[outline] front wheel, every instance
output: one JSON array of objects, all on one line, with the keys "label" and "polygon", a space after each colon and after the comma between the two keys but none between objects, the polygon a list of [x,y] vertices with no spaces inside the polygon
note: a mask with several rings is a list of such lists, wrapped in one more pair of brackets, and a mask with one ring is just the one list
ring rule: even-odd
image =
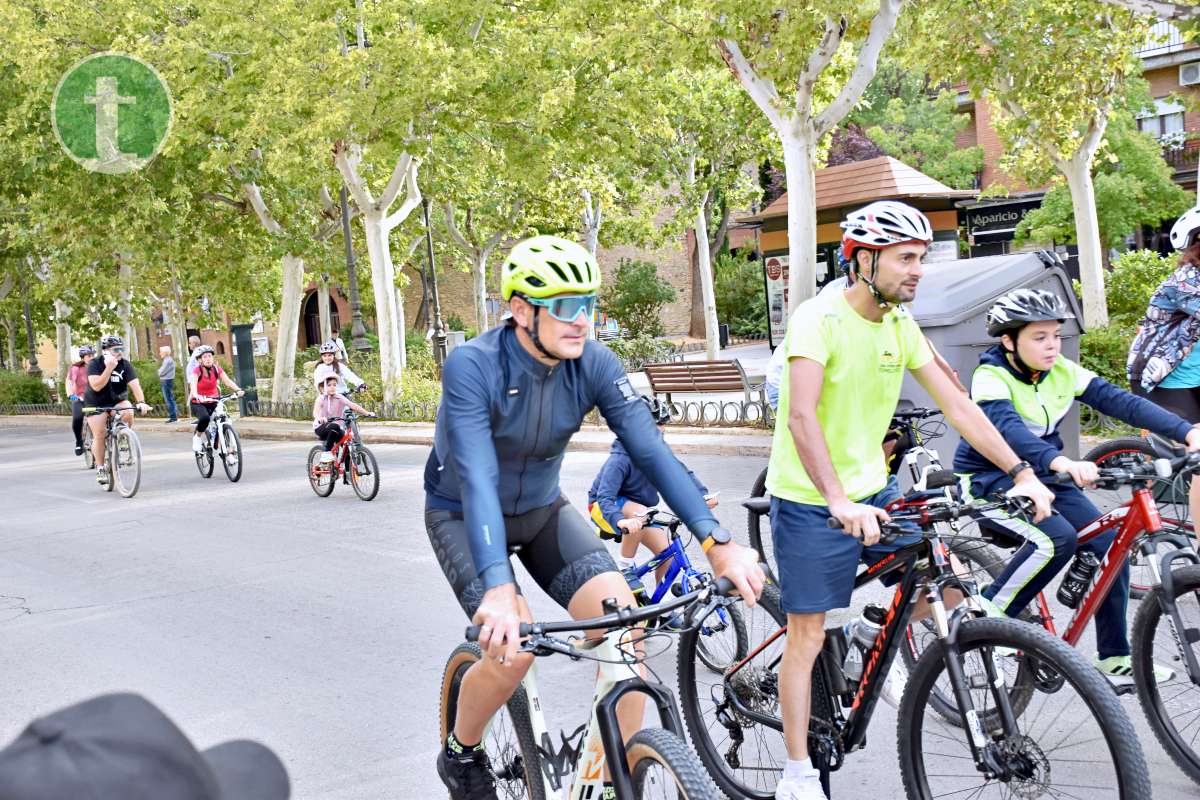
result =
[{"label": "front wheel", "polygon": [[376,458],[368,448],[358,445],[353,448],[350,460],[351,482],[355,492],[359,498],[365,501],[370,501],[377,495],[379,488],[379,472]]},{"label": "front wheel", "polygon": [[117,490],[124,498],[130,498],[139,490],[141,475],[141,451],[139,439],[131,428],[119,428],[115,433],[112,457],[110,464],[111,471],[110,482],[115,484]]},{"label": "front wheel", "polygon": [[[948,655],[942,643],[927,649],[910,676],[898,714],[898,750],[901,774],[908,798],[924,800],[939,797],[1086,797],[1090,800],[1149,800],[1151,791],[1147,767],[1134,728],[1105,678],[1071,647],[1040,629],[1016,619],[967,619],[958,627],[955,656]],[[1005,674],[996,668],[999,647],[1019,650],[1024,657],[1038,660],[1046,676],[1053,677],[1022,710],[1013,709],[1015,720],[1006,726],[997,702],[1008,688],[996,685]],[[937,684],[948,682],[948,659],[952,657],[962,671],[960,690],[970,700],[971,725],[982,746],[983,768],[979,766],[962,723],[952,727],[930,701]]]},{"label": "front wheel", "polygon": [[700,624],[699,635],[696,640],[696,655],[705,666],[714,673],[722,674],[745,657],[748,651],[748,634],[745,621],[740,608],[734,605],[715,608]]},{"label": "front wheel", "polygon": [[[768,565],[773,570],[777,570],[773,555],[773,541],[770,530],[770,517],[766,514],[758,514],[751,510],[747,510],[747,529],[750,545],[759,553],[760,561]],[[767,468],[763,468],[753,484],[750,494],[751,498],[769,496],[766,486],[767,474]]]},{"label": "front wheel", "polygon": [[[1172,570],[1174,598],[1165,598],[1162,586],[1153,590],[1140,604],[1132,630],[1133,674],[1142,708],[1158,740],[1177,765],[1194,781],[1200,784],[1200,755],[1197,751],[1195,724],[1200,712],[1200,688],[1191,681],[1181,648],[1187,646],[1200,659],[1200,566],[1185,566]],[[1184,631],[1176,631],[1170,615],[1162,613],[1164,601],[1177,609],[1184,627]],[[1155,661],[1175,672],[1172,677],[1160,683],[1155,674]]]},{"label": "front wheel", "polygon": [[323,446],[317,445],[310,450],[307,462],[308,476],[313,491],[320,497],[328,497],[334,489],[336,474],[333,463],[322,464],[320,458],[325,451]]},{"label": "front wheel", "polygon": [[[505,706],[500,709],[489,723],[483,739],[496,783],[497,795],[502,798],[527,798],[531,800],[546,800],[546,795],[538,752],[529,715],[529,700],[523,683],[517,687]],[[444,670],[440,699],[440,745],[444,746],[456,718],[462,681],[468,669],[483,657],[478,643],[461,643],[452,653]]]},{"label": "front wheel", "polygon": [[221,457],[225,473],[231,482],[236,482],[241,478],[243,463],[239,437],[231,424],[224,424],[220,432],[221,446]]},{"label": "front wheel", "polygon": [[647,728],[636,733],[629,741],[626,748],[627,758],[631,768],[635,798],[677,798],[689,800],[717,800],[720,796],[716,788],[705,774],[701,765],[678,736],[661,728]]}]

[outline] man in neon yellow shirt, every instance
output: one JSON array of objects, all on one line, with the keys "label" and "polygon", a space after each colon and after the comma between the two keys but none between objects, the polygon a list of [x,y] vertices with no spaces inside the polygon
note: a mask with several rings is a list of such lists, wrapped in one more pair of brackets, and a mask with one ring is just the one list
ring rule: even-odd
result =
[{"label": "man in neon yellow shirt", "polygon": [[[782,713],[788,761],[775,795],[778,800],[816,800],[825,797],[807,751],[812,667],[823,646],[826,611],[848,606],[859,559],[873,563],[907,543],[903,539],[881,546],[879,521],[889,519],[882,507],[900,495],[894,480],[890,480],[880,446],[897,403],[905,369],[911,372],[942,409],[948,421],[983,455],[1015,478],[1013,493],[1033,499],[1039,520],[1049,514],[1053,495],[1012,451],[986,417],[936,363],[918,324],[899,304],[912,301],[923,272],[922,259],[933,237],[929,221],[917,210],[897,202],[882,201],[855,211],[844,222],[843,252],[857,278],[846,292],[830,292],[806,302],[791,318],[784,344],[787,360],[786,380],[782,384],[767,485],[772,496],[771,525],[779,571],[783,610],[789,615],[787,645],[780,672]],[[897,701],[905,679],[901,671],[883,690]],[[830,516],[842,522],[842,531],[827,528]]]}]

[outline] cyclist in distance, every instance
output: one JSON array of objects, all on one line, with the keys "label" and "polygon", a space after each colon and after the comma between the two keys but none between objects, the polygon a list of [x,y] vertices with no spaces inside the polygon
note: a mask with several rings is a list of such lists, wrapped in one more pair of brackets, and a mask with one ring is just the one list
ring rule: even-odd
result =
[{"label": "cyclist in distance", "polygon": [[219,383],[223,382],[241,397],[244,393],[216,362],[213,348],[208,345],[201,345],[191,354],[197,363],[190,371],[187,377],[189,388],[189,400],[192,413],[197,421],[196,429],[193,437],[193,452],[200,453],[204,448],[204,437],[212,414],[215,410],[220,393]]},{"label": "cyclist in distance", "polygon": [[360,377],[353,372],[340,356],[337,343],[331,339],[320,346],[320,360],[314,370],[314,380],[319,387],[323,385],[325,376],[332,374],[338,379],[337,389],[338,393],[347,394],[352,389],[357,390],[365,388],[366,384]]},{"label": "cyclist in distance", "polygon": [[[987,331],[1000,342],[982,354],[972,380],[971,396],[1022,459],[1032,465],[1040,478],[1068,472],[1076,485],[1052,484],[1054,513],[1034,526],[1012,517],[1001,524],[1026,540],[997,579],[981,591],[985,607],[991,615],[1016,617],[1075,555],[1078,532],[1102,514],[1080,488],[1092,485],[1099,475],[1094,462],[1072,460],[1063,454],[1059,426],[1077,401],[1135,427],[1148,429],[1165,437],[1186,442],[1189,450],[1200,450],[1200,430],[1177,415],[1113,385],[1062,355],[1061,324],[1075,316],[1057,295],[1040,289],[1017,289],[1001,297],[987,312]],[[1096,613],[1097,668],[1117,685],[1133,682],[1126,616],[1130,576],[1128,560]],[[955,452],[955,470],[971,474],[973,496],[983,496],[1011,487],[1011,480],[964,440]],[[1116,538],[1115,529],[1094,538],[1080,548],[1093,553],[1099,563]],[[1169,668],[1154,665],[1160,683],[1174,676]]]},{"label": "cyclist in distance", "polygon": [[[909,370],[942,410],[950,424],[1017,481],[1013,493],[1034,500],[1038,518],[1047,516],[1052,495],[1009,447],[980,410],[938,365],[921,330],[901,304],[912,301],[923,273],[922,260],[934,235],[927,219],[918,210],[897,202],[880,202],[854,212],[843,223],[843,252],[855,277],[849,289],[825,293],[802,304],[791,317],[784,344],[787,370],[781,389],[767,482],[771,496],[771,528],[779,571],[782,609],[787,613],[788,632],[780,675],[781,714],[788,757],[775,797],[779,800],[817,800],[825,797],[808,752],[812,668],[823,646],[826,611],[848,607],[859,561],[876,562],[915,540],[908,535],[881,545],[879,521],[889,519],[883,507],[900,495],[880,449],[898,400],[905,369]],[[898,704],[906,676],[897,658],[883,688],[884,698]],[[928,614],[928,604],[922,598],[913,618]],[[841,531],[828,528],[831,516],[841,522]]]},{"label": "cyclist in distance", "polygon": [[[588,412],[597,406],[632,458],[699,539],[716,575],[730,578],[748,604],[754,602],[765,581],[754,551],[731,542],[729,532],[719,525],[685,469],[669,450],[615,355],[588,336],[601,279],[597,260],[580,245],[554,236],[539,236],[517,243],[502,266],[502,296],[510,303],[512,318],[453,350],[446,362],[433,449],[425,466],[426,524],[431,545],[462,609],[482,629],[479,640],[485,656],[465,674],[452,731],[437,758],[438,771],[453,798],[496,798],[494,780],[481,741],[487,721],[506,702],[532,663],[533,655],[518,652],[520,622],[534,619],[518,590],[509,558],[514,549],[537,583],[576,620],[603,613],[603,600],[613,598],[623,608],[636,605],[631,590],[587,520],[561,495],[559,474],[566,446]],[[617,711],[626,739],[640,727],[644,702],[639,695],[621,700]]]},{"label": "cyclist in distance", "polygon": [[88,387],[87,373],[89,362],[94,358],[95,348],[91,345],[84,345],[78,348],[79,360],[70,366],[65,384],[66,395],[72,407],[72,429],[75,441],[75,456],[83,455],[83,441],[82,437],[83,423],[83,399]]},{"label": "cyclist in distance", "polygon": [[[627,571],[637,567],[635,558],[640,545],[645,544],[655,556],[669,545],[666,532],[656,525],[644,526],[642,518],[648,510],[659,503],[659,493],[631,459],[618,438],[612,444],[609,457],[602,466],[588,492],[588,510],[602,537],[615,538],[620,535],[620,554],[616,565],[625,574],[635,594],[646,591],[641,579]],[[669,421],[670,413],[668,406],[657,398],[641,396],[662,436],[662,427]],[[689,468],[688,473],[699,492],[707,497],[708,490]],[[705,500],[710,508],[715,508],[718,502],[715,496]],[[670,563],[665,562],[658,570],[661,577]]]},{"label": "cyclist in distance", "polygon": [[338,389],[338,377],[332,373],[317,381],[317,396],[314,403],[313,414],[314,418],[313,427],[315,436],[324,441],[325,451],[321,457],[321,463],[326,464],[333,461],[332,450],[345,433],[341,419],[346,407],[363,416],[374,416],[369,411],[345,397]]},{"label": "cyclist in distance", "polygon": [[[133,427],[133,407],[127,398],[131,391],[137,401],[137,408],[142,414],[152,409],[145,401],[144,393],[133,367],[124,357],[125,347],[123,340],[117,336],[109,335],[101,338],[100,343],[101,354],[89,362],[87,369],[87,388],[85,392],[83,406],[88,407],[115,407],[121,409],[122,419],[126,425]],[[107,414],[92,413],[87,416],[87,423],[92,433],[92,450],[97,468],[97,482],[104,486],[110,478],[105,460]]]}]

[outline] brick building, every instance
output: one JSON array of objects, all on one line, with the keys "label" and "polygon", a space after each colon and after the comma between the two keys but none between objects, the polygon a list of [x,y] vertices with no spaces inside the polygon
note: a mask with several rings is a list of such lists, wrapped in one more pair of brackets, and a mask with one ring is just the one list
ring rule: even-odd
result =
[{"label": "brick building", "polygon": [[[1185,40],[1173,26],[1163,22],[1156,25],[1146,46],[1138,53],[1155,105],[1153,112],[1139,116],[1138,127],[1159,138],[1163,145],[1163,156],[1174,169],[1174,181],[1195,195],[1197,183],[1197,157],[1200,153],[1200,65],[1200,47]],[[956,136],[959,147],[981,146],[984,157],[984,167],[977,183],[977,189],[998,183],[1009,187],[1010,197],[962,202],[971,256],[979,256],[1005,253],[1011,250],[1016,226],[1028,211],[1038,207],[1044,194],[1044,189],[1027,187],[999,169],[1004,148],[993,126],[987,101],[974,101],[965,85],[957,87],[959,110],[970,117],[970,123]],[[1145,246],[1154,246],[1153,230],[1140,237]]]}]

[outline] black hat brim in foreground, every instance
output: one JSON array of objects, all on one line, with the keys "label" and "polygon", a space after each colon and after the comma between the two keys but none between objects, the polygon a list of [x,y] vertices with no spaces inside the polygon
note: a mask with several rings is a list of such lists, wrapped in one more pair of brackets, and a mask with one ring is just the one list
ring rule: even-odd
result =
[{"label": "black hat brim in foreground", "polygon": [[220,789],[220,800],[288,800],[290,793],[290,782],[285,768],[280,759],[268,748],[256,742],[247,740],[236,740],[226,742],[203,751],[202,756],[207,761]]}]

